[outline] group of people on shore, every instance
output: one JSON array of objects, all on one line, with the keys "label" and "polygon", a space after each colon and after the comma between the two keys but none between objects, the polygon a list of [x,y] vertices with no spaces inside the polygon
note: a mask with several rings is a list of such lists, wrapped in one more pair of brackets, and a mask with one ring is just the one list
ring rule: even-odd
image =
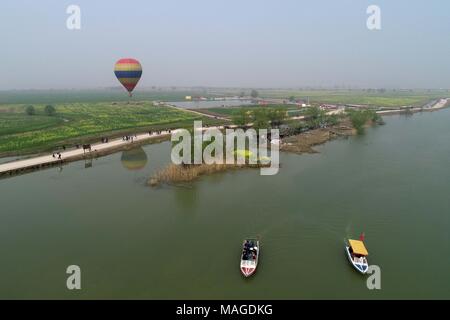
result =
[{"label": "group of people on shore", "polygon": [[[162,129],[164,130],[148,131],[149,136],[152,136],[153,134],[160,135],[164,132],[171,134],[171,129]],[[122,137],[122,141],[129,141],[133,142],[137,138],[137,134],[132,134],[134,135],[126,135]],[[52,156],[53,158],[62,159],[62,156],[61,152],[53,152]],[[109,142],[109,138],[107,137],[102,137],[101,139],[101,143],[107,143]],[[79,149],[81,146],[80,144],[76,144],[74,145],[75,149]],[[60,148],[65,151],[66,150],[66,146],[64,145]]]},{"label": "group of people on shore", "polygon": [[59,160],[63,159],[62,158],[62,156],[60,152],[56,152],[58,153],[53,153],[52,156],[53,158],[57,158]]},{"label": "group of people on shore", "polygon": [[127,135],[122,137],[122,141],[129,141],[133,142],[136,137],[137,139],[137,135],[135,134],[133,135]]},{"label": "group of people on shore", "polygon": [[164,132],[171,134],[169,133],[171,133],[171,129],[162,129],[164,130],[160,130],[150,131],[148,132],[149,136],[154,135],[152,134],[160,135]]}]

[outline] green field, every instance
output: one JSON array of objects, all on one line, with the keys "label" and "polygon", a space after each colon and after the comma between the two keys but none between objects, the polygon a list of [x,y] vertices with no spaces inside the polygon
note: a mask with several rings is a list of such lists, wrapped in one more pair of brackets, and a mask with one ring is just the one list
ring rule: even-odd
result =
[{"label": "green field", "polygon": [[168,101],[184,101],[186,95],[198,95],[205,94],[194,90],[190,91],[172,90],[135,90],[131,99],[123,88],[112,88],[110,89],[84,90],[17,90],[0,91],[0,105],[5,104],[29,104],[50,103],[93,102],[105,102],[122,101],[126,102],[131,101],[155,100]]},{"label": "green field", "polygon": [[[208,97],[233,95],[242,90],[248,93],[249,89],[213,89],[157,90],[137,91],[131,99],[120,89],[112,88],[99,90],[56,90],[0,91],[0,156],[15,155],[34,152],[49,151],[59,146],[93,141],[103,135],[116,136],[123,134],[169,127],[174,128],[191,126],[194,119],[201,119],[208,124],[219,123],[221,121],[162,106],[154,106],[150,100],[181,101],[187,95],[202,95]],[[292,97],[310,101],[314,105],[321,103],[367,105],[378,108],[397,108],[403,106],[421,106],[434,99],[450,96],[449,90],[304,90],[258,89],[260,97],[287,100]],[[251,109],[260,105],[238,107],[225,107],[204,109],[205,113],[228,117],[241,108]],[[267,107],[285,107],[293,117],[301,113],[296,106],[276,104]],[[56,107],[56,113],[53,117],[45,115],[44,108],[47,103]],[[37,111],[36,115],[30,116],[25,114],[24,110],[27,104],[33,104]]]},{"label": "green field", "polygon": [[450,96],[450,92],[446,90],[388,90],[382,91],[373,89],[371,90],[278,90],[260,90],[260,97],[286,99],[291,96],[305,100],[309,98],[310,103],[346,104],[367,105],[375,107],[390,108],[396,108],[404,106],[421,106],[433,99]]},{"label": "green field", "polygon": [[[287,99],[293,97],[305,100],[309,98],[311,103],[350,104],[361,104],[381,107],[392,108],[411,105],[415,107],[433,99],[450,96],[449,90],[380,90],[373,89],[357,90],[320,90],[268,89],[257,89],[261,98],[269,98]],[[126,102],[130,100],[123,88],[118,88],[87,90],[19,90],[0,91],[0,105],[9,104],[67,103],[74,102],[103,102],[122,101]],[[243,92],[247,95],[251,94],[249,88],[226,89],[210,88],[199,89],[194,87],[193,89],[168,89],[136,90],[131,101],[155,100],[168,101],[184,101],[186,96],[203,96],[207,97],[228,96],[233,96]]]},{"label": "green field", "polygon": [[130,104],[118,102],[113,103],[103,102],[99,103],[74,103],[54,104],[57,113],[53,116],[45,116],[43,104],[35,105],[36,115],[27,115],[24,110],[27,105],[0,105],[0,156],[49,150],[63,144],[74,144],[92,140],[104,135],[110,136],[162,128],[174,128],[192,126],[193,120],[201,119],[206,123],[218,122],[207,118],[203,118],[194,114],[163,106],[155,106],[150,102],[134,102]]},{"label": "green field", "polygon": [[[204,111],[207,113],[226,117],[230,117],[234,114],[233,113],[238,111],[239,110],[243,109],[251,111],[254,108],[260,108],[263,106],[259,105],[247,105],[243,106],[223,107],[208,108],[206,109],[196,109],[198,110],[195,110],[200,112]],[[290,112],[294,112],[295,110],[295,113],[299,112],[298,108],[296,106],[292,105],[274,105],[270,104],[268,105],[264,105],[264,108],[284,108]]]}]

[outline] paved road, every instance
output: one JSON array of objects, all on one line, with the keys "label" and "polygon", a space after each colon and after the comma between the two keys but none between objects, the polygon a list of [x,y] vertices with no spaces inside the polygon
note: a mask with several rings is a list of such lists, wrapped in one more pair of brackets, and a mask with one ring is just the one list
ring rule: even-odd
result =
[{"label": "paved road", "polygon": [[[85,153],[82,148],[61,152],[61,159],[55,154],[55,159],[51,154],[37,157],[9,162],[0,165],[0,174],[5,172],[28,168],[46,164],[57,163],[61,160],[66,160],[69,161],[74,158],[77,158]],[[91,151],[103,151],[135,143],[136,142],[148,140],[154,138],[166,136],[176,131],[176,129],[169,131],[162,131],[158,134],[154,132],[150,136],[148,133],[138,134],[133,137],[133,143],[131,140],[125,141],[121,138],[112,140],[106,143],[91,144]],[[210,128],[214,128],[223,129],[223,126],[211,126]],[[231,128],[236,126],[228,126]],[[90,153],[86,150],[86,154]]]},{"label": "paved road", "polygon": [[[411,108],[410,110],[411,112],[428,111],[433,111],[441,109],[445,107],[449,99],[445,99],[441,99],[434,104],[433,106],[429,107],[421,107]],[[382,115],[389,114],[396,114],[405,110],[404,108],[402,109],[389,110],[377,111],[377,113]]]},{"label": "paved road", "polygon": [[[20,169],[46,164],[55,163],[59,162],[59,160],[56,156],[55,159],[51,154],[43,156],[0,164],[0,173]],[[125,141],[120,138],[105,143],[91,144],[91,151],[98,151],[112,149],[121,146],[134,143],[130,141]],[[71,158],[79,156],[85,154],[82,148],[78,149],[70,150],[61,152],[61,160],[67,160]],[[148,133],[142,134],[137,135],[132,141],[136,142],[149,139],[153,137],[161,137],[170,133],[166,131],[163,131],[159,134],[154,133],[150,136]]]}]

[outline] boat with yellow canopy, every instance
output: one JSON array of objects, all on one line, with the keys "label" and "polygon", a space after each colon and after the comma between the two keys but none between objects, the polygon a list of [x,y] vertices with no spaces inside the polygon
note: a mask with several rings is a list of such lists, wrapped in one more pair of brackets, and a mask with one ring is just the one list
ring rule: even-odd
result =
[{"label": "boat with yellow canopy", "polygon": [[368,252],[364,244],[363,240],[357,240],[349,239],[345,247],[347,255],[351,263],[357,271],[363,274],[367,272],[369,266],[367,260]]}]

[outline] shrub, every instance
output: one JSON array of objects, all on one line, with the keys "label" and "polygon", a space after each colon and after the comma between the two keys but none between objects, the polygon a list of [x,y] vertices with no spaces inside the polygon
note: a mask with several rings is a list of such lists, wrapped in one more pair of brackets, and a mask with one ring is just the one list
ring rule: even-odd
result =
[{"label": "shrub", "polygon": [[364,129],[364,125],[369,121],[378,122],[380,117],[379,116],[375,111],[371,110],[350,110],[348,113],[353,126],[357,131],[357,134],[364,134],[365,130]]},{"label": "shrub", "polygon": [[56,110],[54,106],[50,105],[46,105],[45,109],[44,110],[45,113],[49,116],[53,116],[56,112]]},{"label": "shrub", "polygon": [[29,105],[25,108],[25,112],[26,114],[32,116],[30,115],[35,115],[36,113],[36,111],[34,107],[35,106]]}]

